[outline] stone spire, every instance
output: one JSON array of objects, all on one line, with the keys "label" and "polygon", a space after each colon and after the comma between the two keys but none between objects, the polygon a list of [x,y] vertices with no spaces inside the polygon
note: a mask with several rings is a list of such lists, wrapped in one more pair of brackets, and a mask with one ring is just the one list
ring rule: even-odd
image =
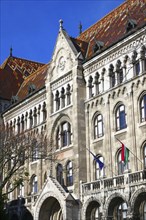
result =
[{"label": "stone spire", "polygon": [[79,28],[79,34],[83,33],[82,32],[82,25],[80,21]]},{"label": "stone spire", "polygon": [[59,20],[60,26],[60,30],[63,30],[63,20],[61,19]]},{"label": "stone spire", "polygon": [[13,50],[11,45],[10,50],[10,57],[14,56],[12,54],[12,52]]}]

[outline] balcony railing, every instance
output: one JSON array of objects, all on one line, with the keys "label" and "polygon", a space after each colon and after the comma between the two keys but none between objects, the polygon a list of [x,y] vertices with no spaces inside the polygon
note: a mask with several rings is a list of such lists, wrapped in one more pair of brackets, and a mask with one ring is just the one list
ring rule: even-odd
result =
[{"label": "balcony railing", "polygon": [[142,170],[143,171],[139,171],[132,173],[127,173],[122,175],[116,176],[112,178],[102,178],[96,181],[88,183],[83,183],[82,186],[82,191],[83,195],[87,195],[93,193],[93,194],[96,193],[100,192],[102,190],[118,189],[120,189],[124,188],[127,184],[129,187],[134,185],[138,183],[144,184],[145,183],[146,185],[146,171]]}]

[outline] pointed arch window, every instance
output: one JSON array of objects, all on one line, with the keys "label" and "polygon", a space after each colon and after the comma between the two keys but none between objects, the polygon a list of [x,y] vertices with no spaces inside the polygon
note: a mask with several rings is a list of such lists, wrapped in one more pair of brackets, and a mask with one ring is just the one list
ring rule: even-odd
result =
[{"label": "pointed arch window", "polygon": [[62,185],[63,185],[63,168],[61,164],[58,164],[56,170],[56,178],[58,182]]},{"label": "pointed arch window", "polygon": [[57,90],[55,96],[56,106],[56,110],[57,112],[60,108],[60,102],[59,91]]},{"label": "pointed arch window", "polygon": [[[99,180],[98,179],[105,176],[105,171],[104,166],[101,171],[99,164],[94,160],[95,172],[95,180]],[[102,162],[104,162],[104,160],[102,156],[101,155],[97,155],[97,158]]]},{"label": "pointed arch window", "polygon": [[142,122],[146,121],[146,94],[141,98],[140,105],[140,112],[141,122]]},{"label": "pointed arch window", "polygon": [[38,181],[37,176],[33,176],[32,179],[32,193],[35,194],[38,192]]},{"label": "pointed arch window", "polygon": [[61,92],[61,97],[60,95],[61,101],[61,108],[64,108],[65,106],[65,91],[64,87],[62,87]]},{"label": "pointed arch window", "polygon": [[127,218],[127,208],[128,210],[127,205],[124,201],[123,203],[118,206],[117,209],[117,220],[124,220],[125,219],[126,220]]},{"label": "pointed arch window", "polygon": [[93,77],[91,76],[89,76],[88,82],[89,94],[89,98],[93,97]]},{"label": "pointed arch window", "polygon": [[144,146],[143,153],[144,165],[145,170],[146,168],[146,144]]},{"label": "pointed arch window", "polygon": [[67,84],[66,92],[67,100],[67,105],[71,104],[71,89],[70,84]]},{"label": "pointed arch window", "polygon": [[58,128],[56,136],[57,149],[61,148],[59,147],[64,147],[69,146],[72,142],[72,135],[71,126],[69,122],[65,121],[58,127]]},{"label": "pointed arch window", "polygon": [[73,184],[73,168],[72,163],[73,162],[69,161],[66,166],[66,185],[68,186],[72,186]]},{"label": "pointed arch window", "polygon": [[98,114],[95,119],[94,122],[94,139],[102,137],[104,135],[103,128],[103,116],[100,114]]},{"label": "pointed arch window", "polygon": [[123,129],[127,127],[126,120],[125,106],[123,104],[119,106],[118,106],[116,110],[116,129],[117,131]]}]

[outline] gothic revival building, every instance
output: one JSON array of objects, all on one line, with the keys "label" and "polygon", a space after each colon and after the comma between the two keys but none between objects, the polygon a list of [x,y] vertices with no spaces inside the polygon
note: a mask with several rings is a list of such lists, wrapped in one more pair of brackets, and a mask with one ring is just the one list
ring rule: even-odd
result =
[{"label": "gothic revival building", "polygon": [[6,71],[8,81],[12,78],[13,82],[7,96],[8,90],[2,84],[1,88],[0,111],[7,104],[2,116],[5,126],[18,133],[24,131],[29,134],[34,133],[38,142],[41,136],[46,137],[47,141],[46,151],[51,150],[57,159],[53,161],[46,158],[39,160],[35,156],[37,152],[37,146],[32,157],[26,165],[29,171],[29,182],[24,182],[24,186],[15,191],[8,196],[10,200],[15,199],[20,196],[25,198],[25,204],[32,214],[35,220],[109,220],[121,220],[125,219],[146,220],[146,93],[146,0],[128,0],[92,26],[83,32],[76,38],[70,37],[63,27],[63,23],[61,19],[59,31],[51,61],[47,64],[41,64],[10,56],[1,67],[0,78],[5,81],[4,75]]}]

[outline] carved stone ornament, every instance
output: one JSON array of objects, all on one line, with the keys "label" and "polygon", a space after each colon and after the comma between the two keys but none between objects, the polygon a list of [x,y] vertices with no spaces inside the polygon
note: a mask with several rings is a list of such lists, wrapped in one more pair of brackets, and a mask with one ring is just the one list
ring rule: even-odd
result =
[{"label": "carved stone ornament", "polygon": [[58,69],[62,71],[64,70],[65,66],[65,60],[63,56],[61,57],[60,57],[58,65]]}]

